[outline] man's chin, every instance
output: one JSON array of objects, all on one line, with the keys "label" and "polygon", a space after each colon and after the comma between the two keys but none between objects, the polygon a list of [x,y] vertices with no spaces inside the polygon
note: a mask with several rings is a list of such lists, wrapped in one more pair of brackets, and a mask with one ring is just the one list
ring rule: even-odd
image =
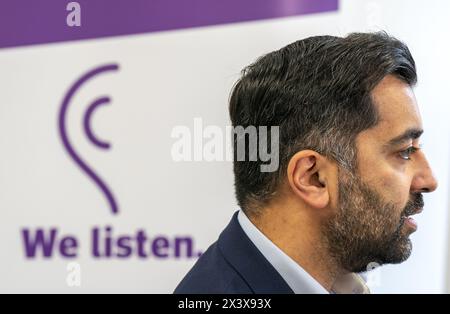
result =
[{"label": "man's chin", "polygon": [[395,250],[392,250],[387,256],[385,265],[386,264],[399,264],[407,260],[410,256],[412,252],[412,241],[408,238],[410,237],[405,237],[399,245],[397,245]]},{"label": "man's chin", "polygon": [[344,268],[351,272],[358,273],[363,273],[375,269],[376,267],[388,264],[399,264],[404,262],[410,257],[412,250],[412,241],[408,238],[403,238],[401,242],[398,242],[394,245],[392,245],[378,254],[369,256],[367,254],[363,262],[362,260],[352,265],[348,265]]}]

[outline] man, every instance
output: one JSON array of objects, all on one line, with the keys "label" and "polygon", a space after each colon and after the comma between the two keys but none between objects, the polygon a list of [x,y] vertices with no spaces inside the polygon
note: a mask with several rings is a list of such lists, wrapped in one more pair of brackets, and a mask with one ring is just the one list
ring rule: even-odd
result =
[{"label": "man", "polygon": [[373,265],[404,262],[410,255],[412,247],[409,237],[418,227],[411,215],[420,213],[424,205],[422,193],[435,191],[437,184],[419,142],[423,130],[421,118],[412,88],[416,82],[415,63],[406,45],[384,33],[354,33],[344,38],[328,36],[311,37],[294,43],[262,57],[244,70],[241,78],[235,86],[230,99],[230,113],[233,126],[279,126],[279,169],[273,172],[260,172],[261,161],[234,161],[236,196],[241,209],[233,218],[216,243],[210,247],[176,289],[175,293],[369,293],[368,289],[357,273],[364,272]]}]

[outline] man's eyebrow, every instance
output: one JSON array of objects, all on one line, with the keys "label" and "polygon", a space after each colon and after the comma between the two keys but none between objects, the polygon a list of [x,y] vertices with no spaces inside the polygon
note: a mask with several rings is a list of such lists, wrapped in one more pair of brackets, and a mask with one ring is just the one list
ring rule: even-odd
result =
[{"label": "man's eyebrow", "polygon": [[410,140],[414,140],[419,138],[423,133],[423,129],[415,128],[411,128],[409,129],[408,129],[400,135],[393,138],[387,142],[386,146],[392,147],[397,146],[406,142]]}]

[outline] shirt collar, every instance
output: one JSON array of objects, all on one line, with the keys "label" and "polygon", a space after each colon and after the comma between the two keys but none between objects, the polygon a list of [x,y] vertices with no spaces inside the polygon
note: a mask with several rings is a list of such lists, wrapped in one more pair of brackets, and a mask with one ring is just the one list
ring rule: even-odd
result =
[{"label": "shirt collar", "polygon": [[[282,277],[293,291],[295,294],[328,294],[329,292],[322,286],[296,262],[279,248],[260,231],[249,219],[241,209],[238,215],[238,221],[244,232],[257,248]],[[332,287],[332,293],[370,293],[363,279],[357,274],[351,273],[339,278]]]}]

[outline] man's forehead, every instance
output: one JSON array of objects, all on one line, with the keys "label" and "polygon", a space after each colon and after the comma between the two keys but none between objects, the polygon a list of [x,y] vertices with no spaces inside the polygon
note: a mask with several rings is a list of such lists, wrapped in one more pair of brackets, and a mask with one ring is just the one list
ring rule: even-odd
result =
[{"label": "man's forehead", "polygon": [[411,87],[406,83],[393,75],[389,75],[382,80],[372,91],[372,100],[377,109],[379,119],[378,123],[371,131],[381,140],[389,140],[399,137],[405,133],[409,133],[411,138],[420,136],[422,129],[422,122],[419,110],[414,93]]}]

